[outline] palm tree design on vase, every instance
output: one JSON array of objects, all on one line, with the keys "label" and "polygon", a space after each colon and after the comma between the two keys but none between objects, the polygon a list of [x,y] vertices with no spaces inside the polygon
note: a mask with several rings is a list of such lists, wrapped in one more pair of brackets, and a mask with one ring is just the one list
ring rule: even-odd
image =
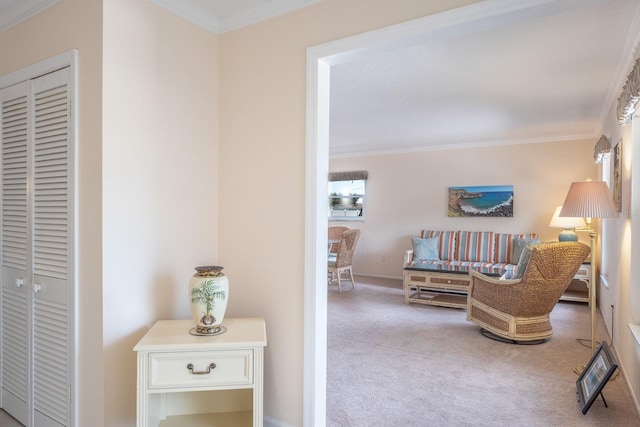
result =
[{"label": "palm tree design on vase", "polygon": [[191,288],[191,302],[200,304],[204,308],[200,322],[204,325],[213,325],[216,320],[212,314],[215,307],[215,299],[225,300],[226,296],[225,292],[216,284],[214,280],[210,279],[201,282],[198,287]]}]

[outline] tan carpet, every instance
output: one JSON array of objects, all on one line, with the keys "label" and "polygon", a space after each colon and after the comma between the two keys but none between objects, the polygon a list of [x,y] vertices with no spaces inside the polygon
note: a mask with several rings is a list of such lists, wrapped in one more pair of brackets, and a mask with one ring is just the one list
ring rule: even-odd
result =
[{"label": "tan carpet", "polygon": [[[355,291],[347,290],[339,294],[336,287],[330,287],[328,298],[328,339],[327,426],[639,426],[640,422],[623,376],[619,375],[608,383],[603,392],[609,407],[605,408],[601,399],[597,400],[586,415],[581,414],[577,400],[574,368],[588,361],[592,351],[576,340],[584,337],[588,346],[590,339],[590,312],[586,304],[560,302],[550,316],[555,334],[549,341],[540,345],[515,345],[496,342],[481,335],[477,326],[466,321],[464,310],[418,305],[405,305],[400,281],[358,277]],[[600,319],[600,336],[610,343]]]}]

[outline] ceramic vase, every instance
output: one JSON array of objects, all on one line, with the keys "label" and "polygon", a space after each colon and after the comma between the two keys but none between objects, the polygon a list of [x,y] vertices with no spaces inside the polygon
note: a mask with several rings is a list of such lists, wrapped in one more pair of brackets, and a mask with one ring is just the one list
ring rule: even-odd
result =
[{"label": "ceramic vase", "polygon": [[189,297],[192,315],[195,323],[195,329],[196,333],[205,335],[214,334],[220,332],[227,305],[229,288],[227,276],[222,273],[223,267],[219,266],[204,266],[195,268],[196,272],[191,278],[189,282]]}]

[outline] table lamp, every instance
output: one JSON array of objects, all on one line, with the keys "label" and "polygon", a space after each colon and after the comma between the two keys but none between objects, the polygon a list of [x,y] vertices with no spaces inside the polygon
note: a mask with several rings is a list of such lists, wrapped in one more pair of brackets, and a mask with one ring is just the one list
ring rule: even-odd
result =
[{"label": "table lamp", "polygon": [[[587,181],[583,182],[573,182],[566,197],[565,201],[559,214],[560,217],[583,217],[587,226],[583,228],[578,228],[578,231],[584,231],[588,232],[590,237],[591,257],[591,271],[589,295],[591,312],[591,343],[592,355],[596,352],[596,331],[597,327],[596,320],[596,257],[594,252],[595,242],[597,236],[596,232],[591,226],[591,218],[609,218],[618,216],[618,212],[609,189],[606,182],[600,181]],[[579,374],[584,370],[585,365],[581,365],[574,370]]]},{"label": "table lamp", "polygon": [[549,226],[555,228],[563,228],[564,230],[560,232],[558,239],[560,242],[569,241],[578,241],[578,236],[575,231],[576,228],[582,228],[586,227],[586,223],[582,217],[561,217],[559,216],[562,206],[557,206],[555,210]]}]

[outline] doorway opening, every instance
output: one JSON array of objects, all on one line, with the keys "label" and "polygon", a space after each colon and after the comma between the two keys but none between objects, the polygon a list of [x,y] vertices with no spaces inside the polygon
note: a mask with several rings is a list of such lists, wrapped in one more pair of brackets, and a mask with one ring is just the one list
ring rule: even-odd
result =
[{"label": "doorway opening", "polygon": [[303,426],[326,425],[327,315],[327,293],[326,260],[327,233],[329,146],[330,79],[332,66],[356,60],[365,56],[410,46],[438,39],[451,38],[484,30],[493,26],[512,25],[531,16],[554,13],[559,6],[546,0],[534,0],[522,5],[514,5],[510,2],[478,3],[413,20],[309,48],[307,52],[307,75],[305,195],[304,349]]}]

